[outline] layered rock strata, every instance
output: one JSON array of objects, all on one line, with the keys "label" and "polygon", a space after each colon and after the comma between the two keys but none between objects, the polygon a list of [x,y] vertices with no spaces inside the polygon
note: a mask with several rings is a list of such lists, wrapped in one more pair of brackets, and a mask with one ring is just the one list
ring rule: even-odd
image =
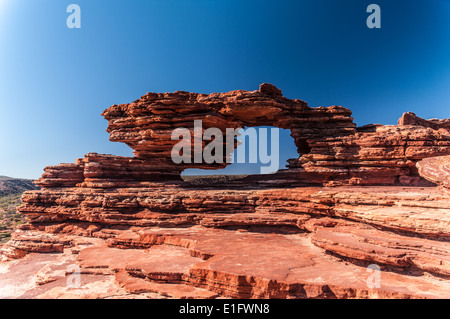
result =
[{"label": "layered rock strata", "polygon": [[424,159],[417,163],[420,175],[426,179],[441,186],[446,190],[450,190],[450,156],[441,156],[437,157],[433,157]]},{"label": "layered rock strata", "polygon": [[[13,297],[81,297],[218,298],[450,298],[450,194],[447,190],[450,137],[448,120],[425,120],[406,112],[395,126],[373,125],[356,128],[349,110],[339,106],[311,108],[304,101],[287,99],[273,85],[263,84],[258,91],[234,91],[227,93],[201,94],[184,92],[166,93],[149,93],[133,103],[113,106],[102,114],[108,121],[112,141],[124,142],[134,149],[136,156],[131,158],[91,153],[73,163],[47,167],[43,175],[36,183],[42,189],[25,193],[19,211],[27,216],[29,222],[18,229],[3,249],[5,271],[0,272],[0,283],[7,283],[0,296]],[[268,125],[291,130],[300,158],[290,160],[288,168],[271,175],[253,176],[216,183],[194,183],[182,181],[179,174],[186,168],[221,168],[227,164],[211,165],[204,163],[176,164],[171,160],[172,132],[177,126],[192,129],[194,120],[202,120],[203,129],[214,127],[222,129]],[[80,267],[85,290],[71,290],[66,286],[67,267],[74,264]],[[21,271],[29,274],[28,282],[15,286],[11,274]],[[380,269],[380,285],[368,284],[373,264]],[[39,269],[43,264],[55,267]]]}]

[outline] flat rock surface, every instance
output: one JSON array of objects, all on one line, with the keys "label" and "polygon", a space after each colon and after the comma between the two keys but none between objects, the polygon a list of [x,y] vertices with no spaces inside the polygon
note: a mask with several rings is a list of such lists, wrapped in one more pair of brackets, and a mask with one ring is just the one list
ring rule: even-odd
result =
[{"label": "flat rock surface", "polygon": [[[311,240],[311,234],[289,230],[282,234],[273,232],[269,229],[255,227],[241,230],[210,229],[199,226],[184,228],[149,228],[121,231],[118,241],[110,240],[81,249],[77,255],[72,251],[56,254],[29,254],[23,259],[2,264],[0,277],[1,297],[6,298],[214,298],[220,297],[235,298],[449,298],[450,282],[444,278],[431,275],[425,271],[417,271],[418,267],[406,271],[382,266],[406,266],[398,261],[411,252],[405,243],[419,251],[436,254],[428,260],[422,255],[416,260],[414,254],[410,256],[413,262],[424,265],[440,258],[445,259],[444,269],[448,269],[448,250],[445,244],[428,247],[419,239],[391,235],[391,246],[382,246],[388,242],[373,229],[360,233],[350,225],[332,226],[321,220],[321,225],[310,225],[318,229]],[[68,265],[77,265],[80,270],[81,286],[77,289],[67,287]],[[382,268],[379,274],[379,287],[374,287],[370,277],[373,273],[368,266],[377,262]],[[351,259],[341,259],[327,252],[334,252]],[[12,276],[21,272],[20,281]],[[113,247],[120,241],[122,248]],[[125,248],[124,241],[127,237],[129,242]],[[360,259],[360,264],[352,262]]]}]

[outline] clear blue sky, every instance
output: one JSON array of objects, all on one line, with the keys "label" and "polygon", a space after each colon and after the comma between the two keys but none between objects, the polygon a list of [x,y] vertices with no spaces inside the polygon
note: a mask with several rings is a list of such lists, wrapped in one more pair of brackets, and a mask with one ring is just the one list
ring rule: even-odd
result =
[{"label": "clear blue sky", "polygon": [[[274,83],[287,97],[304,99],[311,106],[342,105],[351,109],[358,125],[371,123],[394,124],[404,111],[412,111],[424,118],[450,118],[450,0],[314,0],[298,1],[230,0],[108,0],[0,0],[0,175],[37,179],[45,166],[71,162],[89,152],[94,152],[130,156],[132,152],[125,144],[108,142],[107,123],[99,114],[113,104],[131,102],[147,92],[161,92],[183,90],[207,93],[240,89],[255,90],[263,82]],[[371,2],[381,6],[382,29],[369,29],[366,25],[366,8]],[[81,7],[82,27],[76,30],[66,27],[66,7],[74,2]],[[293,152],[286,136],[282,138],[282,148],[286,144],[286,153]]]}]

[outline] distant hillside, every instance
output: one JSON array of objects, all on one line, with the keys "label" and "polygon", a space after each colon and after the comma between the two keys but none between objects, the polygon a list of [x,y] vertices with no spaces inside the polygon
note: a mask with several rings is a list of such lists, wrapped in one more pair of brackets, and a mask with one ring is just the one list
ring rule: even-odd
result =
[{"label": "distant hillside", "polygon": [[32,180],[22,179],[17,179],[9,177],[4,176],[0,176],[0,196],[2,196],[20,194],[28,190],[34,190],[39,189],[32,183],[33,181]]},{"label": "distant hillside", "polygon": [[4,176],[0,176],[0,243],[7,241],[10,237],[10,233],[14,230],[16,226],[25,222],[25,216],[16,212],[16,207],[21,204],[21,197],[24,191],[39,189],[32,182],[31,180],[21,179],[16,179]]}]

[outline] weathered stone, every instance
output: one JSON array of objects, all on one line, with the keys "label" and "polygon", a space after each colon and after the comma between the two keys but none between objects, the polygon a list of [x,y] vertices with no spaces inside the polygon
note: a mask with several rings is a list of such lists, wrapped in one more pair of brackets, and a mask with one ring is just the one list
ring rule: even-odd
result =
[{"label": "weathered stone", "polygon": [[[47,167],[42,177],[36,182],[42,189],[25,193],[18,211],[26,215],[29,223],[19,227],[9,242],[2,247],[4,259],[17,258],[5,262],[7,269],[0,277],[0,286],[7,284],[4,296],[71,298],[143,297],[166,298],[449,298],[450,284],[450,201],[448,169],[450,149],[449,120],[425,120],[406,112],[395,126],[371,125],[356,128],[349,109],[338,106],[310,108],[304,101],[287,99],[274,85],[264,84],[256,91],[234,91],[226,93],[201,94],[178,91],[174,93],[148,93],[133,103],[113,106],[103,112],[112,141],[124,142],[134,149],[135,158],[89,153],[74,163]],[[179,174],[187,168],[220,169],[228,164],[210,165],[206,163],[174,164],[169,156],[172,148],[171,131],[179,126],[193,130],[193,120],[202,120],[203,128],[217,127],[221,129],[269,125],[290,130],[299,153],[299,158],[289,160],[289,167],[275,174],[200,181],[184,181]],[[41,269],[37,264],[33,269],[38,275],[15,287],[10,272],[29,271],[28,255],[37,260],[36,253],[58,253],[61,263]],[[69,261],[79,266],[88,291],[69,290],[62,285],[67,275],[62,269]],[[369,264],[379,265],[382,285],[376,289],[367,284]],[[55,261],[48,256],[42,267]]]},{"label": "weathered stone", "polygon": [[450,156],[440,156],[438,157],[433,157],[424,159],[417,163],[417,167],[421,176],[430,181],[444,187],[444,189],[450,189]]}]

